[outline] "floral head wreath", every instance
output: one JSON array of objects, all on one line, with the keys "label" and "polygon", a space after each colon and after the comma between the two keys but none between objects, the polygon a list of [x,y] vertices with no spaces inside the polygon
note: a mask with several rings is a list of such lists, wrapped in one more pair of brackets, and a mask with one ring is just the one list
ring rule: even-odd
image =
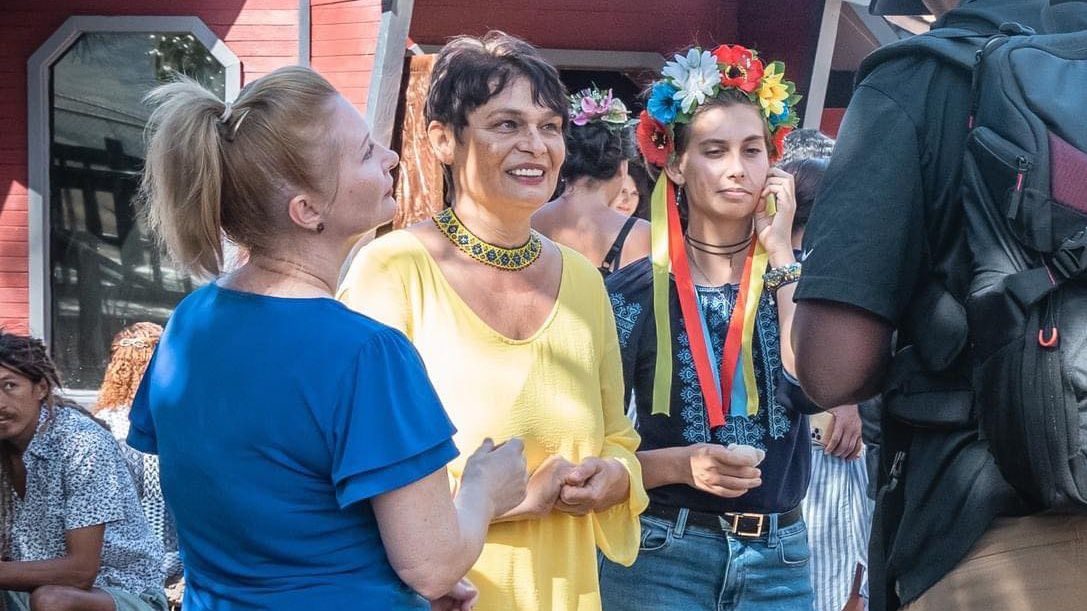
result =
[{"label": "floral head wreath", "polygon": [[629,121],[629,112],[622,100],[614,97],[612,89],[601,90],[594,86],[578,92],[569,96],[570,107],[568,112],[572,123],[577,126],[582,126],[595,122],[600,122],[610,130],[615,131],[621,130]]},{"label": "floral head wreath", "polygon": [[[768,266],[768,256],[758,240],[750,240],[740,285],[730,322],[720,364],[716,366],[691,276],[676,198],[676,186],[663,171],[651,197],[651,220],[653,299],[657,349],[651,413],[668,415],[670,411],[673,357],[669,288],[674,277],[684,326],[703,397],[710,428],[724,426],[729,417],[752,417],[758,412],[760,401],[754,369],[753,338],[758,307],[763,295],[763,274]],[[801,100],[792,82],[784,81],[784,64],[778,60],[765,66],[755,51],[739,46],[722,45],[709,52],[696,47],[666,63],[661,78],[652,85],[646,111],[641,112],[636,132],[638,145],[647,162],[662,168],[675,156],[674,126],[689,123],[700,105],[729,89],[742,93],[758,107],[775,144],[769,158],[775,162],[782,153],[784,139],[800,122],[794,106]],[[767,210],[772,214],[773,199],[768,197]]]},{"label": "floral head wreath", "polygon": [[794,83],[784,80],[785,64],[779,60],[764,66],[756,51],[737,45],[721,45],[711,52],[696,47],[666,63],[662,71],[662,78],[654,83],[651,89],[646,111],[641,112],[637,133],[639,147],[646,161],[663,168],[674,153],[674,126],[690,122],[698,106],[727,89],[733,89],[742,93],[757,105],[769,129],[776,149],[770,156],[773,161],[781,156],[784,138],[800,123],[795,107],[801,98],[795,91]]}]

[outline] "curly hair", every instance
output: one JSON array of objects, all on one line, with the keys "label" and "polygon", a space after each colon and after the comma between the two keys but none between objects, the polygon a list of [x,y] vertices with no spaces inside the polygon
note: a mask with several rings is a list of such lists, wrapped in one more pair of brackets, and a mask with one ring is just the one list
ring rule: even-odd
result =
[{"label": "curly hair", "polygon": [[123,329],[115,335],[111,345],[111,358],[106,370],[94,411],[98,412],[130,406],[134,398],[140,382],[162,334],[163,329],[160,325],[149,322],[137,322]]}]

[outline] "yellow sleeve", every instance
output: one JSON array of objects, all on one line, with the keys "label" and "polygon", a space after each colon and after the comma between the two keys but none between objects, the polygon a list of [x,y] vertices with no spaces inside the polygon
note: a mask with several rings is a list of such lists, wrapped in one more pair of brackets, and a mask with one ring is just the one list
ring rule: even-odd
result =
[{"label": "yellow sleeve", "polygon": [[337,299],[352,309],[404,333],[409,339],[413,338],[412,319],[405,277],[401,269],[409,258],[398,254],[397,244],[400,237],[394,232],[368,244],[358,251],[337,292]]},{"label": "yellow sleeve", "polygon": [[630,479],[630,489],[627,501],[593,515],[594,532],[597,544],[606,557],[612,561],[627,566],[632,565],[636,558],[640,543],[641,534],[639,517],[648,505],[648,497],[644,487],[640,464],[635,454],[641,440],[631,421],[626,415],[623,400],[624,388],[620,352],[613,312],[603,288],[602,344],[604,348],[600,368],[602,404],[604,410],[605,438],[601,457],[618,459],[626,468]]}]

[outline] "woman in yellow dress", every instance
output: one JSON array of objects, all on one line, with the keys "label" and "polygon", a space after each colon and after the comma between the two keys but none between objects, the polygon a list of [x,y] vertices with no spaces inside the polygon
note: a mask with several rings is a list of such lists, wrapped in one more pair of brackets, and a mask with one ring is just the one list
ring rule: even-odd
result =
[{"label": "woman in yellow dress", "polygon": [[[451,181],[453,205],[428,221],[386,235],[359,251],[338,293],[348,306],[403,331],[420,351],[433,382],[458,431],[454,440],[460,448],[474,448],[485,438],[522,438],[531,475],[526,501],[491,524],[485,549],[468,577],[480,590],[478,610],[600,610],[596,549],[613,561],[628,566],[635,560],[640,537],[639,515],[648,502],[635,454],[640,439],[624,413],[620,356],[613,314],[596,266],[575,252],[552,242],[530,229],[530,216],[552,196],[565,155],[566,98],[556,70],[542,59],[530,44],[495,31],[481,39],[463,36],[448,43],[436,60],[426,107],[429,138]],[[458,459],[449,465],[454,487],[464,461]]]}]

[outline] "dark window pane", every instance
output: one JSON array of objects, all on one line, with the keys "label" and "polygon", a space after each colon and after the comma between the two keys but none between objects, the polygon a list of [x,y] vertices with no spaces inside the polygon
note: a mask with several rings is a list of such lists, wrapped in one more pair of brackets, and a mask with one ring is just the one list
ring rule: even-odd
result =
[{"label": "dark window pane", "polygon": [[138,216],[134,201],[145,154],[143,132],[150,110],[141,100],[150,90],[180,72],[197,79],[223,97],[225,71],[202,44],[188,33],[89,33],[82,36],[52,68],[49,266],[51,275],[51,348],[68,388],[94,390],[100,385],[113,335],[123,327],[138,321],[164,322],[178,301],[194,288],[194,281],[159,254]]}]

